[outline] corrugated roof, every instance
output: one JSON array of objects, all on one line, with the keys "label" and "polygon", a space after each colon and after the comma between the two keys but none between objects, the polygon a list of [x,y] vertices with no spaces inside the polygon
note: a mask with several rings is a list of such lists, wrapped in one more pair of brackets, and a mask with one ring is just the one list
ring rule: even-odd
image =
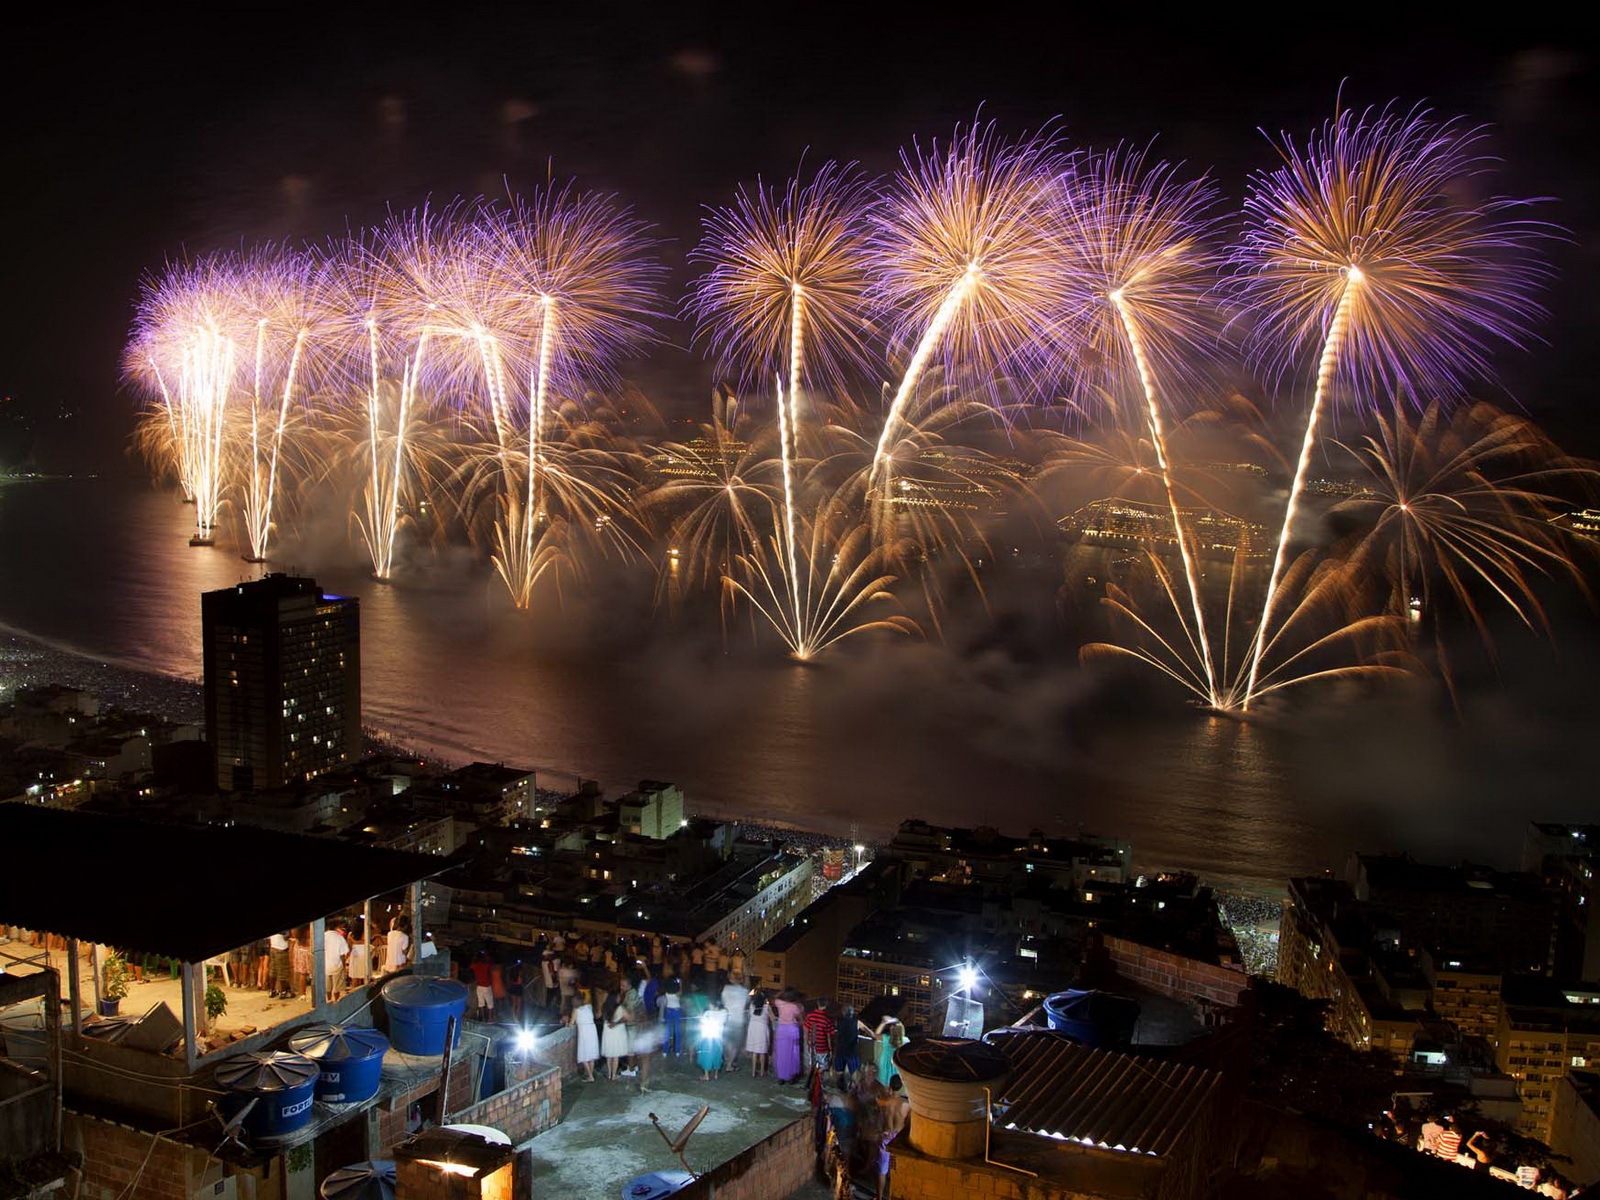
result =
[{"label": "corrugated roof", "polygon": [[12,803],[0,805],[0,923],[196,962],[330,914],[445,871],[451,864],[443,858],[244,827],[180,826]]},{"label": "corrugated roof", "polygon": [[1178,1063],[1158,1062],[1086,1047],[1054,1032],[1008,1034],[993,1040],[1012,1064],[1012,1074],[995,1099],[995,1126],[1101,1147],[1162,1156],[1170,1153],[1184,1132],[1204,1110],[1221,1078],[1216,1072]]}]

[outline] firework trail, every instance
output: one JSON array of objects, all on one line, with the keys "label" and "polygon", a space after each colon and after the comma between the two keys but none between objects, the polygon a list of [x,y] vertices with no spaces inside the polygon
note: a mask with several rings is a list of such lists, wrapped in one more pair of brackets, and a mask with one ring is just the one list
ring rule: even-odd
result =
[{"label": "firework trail", "polygon": [[350,380],[338,396],[359,409],[359,452],[364,459],[366,480],[355,522],[366,545],[375,579],[392,579],[399,530],[416,489],[419,466],[417,428],[429,419],[426,369],[441,304],[447,304],[457,211],[421,209],[393,215],[377,231],[350,239],[333,249],[324,278],[327,301],[336,316],[329,331],[338,360],[348,366]]},{"label": "firework trail", "polygon": [[159,397],[158,406],[165,419],[171,447],[165,457],[174,464],[184,494],[196,504],[196,523],[191,545],[213,544],[225,490],[225,445],[230,399],[235,385],[239,340],[237,307],[238,263],[224,256],[214,256],[144,281],[126,361],[129,375],[150,394]]},{"label": "firework trail", "polygon": [[1512,216],[1522,202],[1494,199],[1475,204],[1462,200],[1462,190],[1490,168],[1483,151],[1484,130],[1456,121],[1439,122],[1420,109],[1404,115],[1387,109],[1359,114],[1343,110],[1301,147],[1285,135],[1277,143],[1282,165],[1253,179],[1245,205],[1248,227],[1237,257],[1239,292],[1278,376],[1316,347],[1315,388],[1258,626],[1251,677],[1241,704],[1247,709],[1257,693],[1257,668],[1269,636],[1289,542],[1325,407],[1341,386],[1368,402],[1456,395],[1463,381],[1489,375],[1489,352],[1494,341],[1520,342],[1539,309],[1530,296],[1546,271],[1527,253],[1549,228]]},{"label": "firework trail", "polygon": [[1194,549],[1182,524],[1167,442],[1168,415],[1164,412],[1157,379],[1180,382],[1192,376],[1188,366],[1216,342],[1205,297],[1214,284],[1214,261],[1204,242],[1215,226],[1216,191],[1205,179],[1183,180],[1169,163],[1148,161],[1141,150],[1121,147],[1088,155],[1077,172],[1063,178],[1059,235],[1076,280],[1087,290],[1082,304],[1075,305],[1076,337],[1090,363],[1126,364],[1131,358],[1144,399],[1145,419],[1174,527],[1204,679],[1210,680],[1211,705],[1222,700],[1208,636]]},{"label": "firework trail", "polygon": [[1068,263],[1051,235],[1060,180],[1074,162],[1049,131],[1013,143],[1000,140],[992,125],[972,124],[946,143],[902,151],[900,172],[873,211],[874,300],[892,319],[892,346],[910,358],[890,405],[871,465],[872,483],[877,483],[897,439],[903,415],[923,373],[938,359],[944,367],[947,386],[982,380],[980,390],[992,389],[994,377],[1005,373],[1036,381],[1058,368],[1050,331],[1059,322],[1062,296],[1075,294],[1064,274]]},{"label": "firework trail", "polygon": [[[762,184],[740,190],[733,206],[709,211],[704,221],[704,238],[692,257],[709,267],[693,286],[685,310],[697,320],[697,336],[707,340],[723,369],[742,382],[775,378],[782,488],[781,550],[790,592],[788,621],[802,647],[812,642],[803,629],[812,577],[809,561],[802,573],[796,490],[799,410],[813,375],[841,383],[845,365],[863,357],[858,333],[866,324],[865,238],[859,218],[868,193],[852,167],[825,164],[807,185],[794,178],[781,193]],[[808,345],[818,365],[814,373],[807,358]]]},{"label": "firework trail", "polygon": [[244,318],[255,325],[247,437],[249,451],[242,504],[250,561],[265,562],[277,505],[281,462],[293,404],[298,394],[307,347],[317,325],[315,273],[317,264],[311,256],[264,248],[249,256],[242,265],[240,295]]},{"label": "firework trail", "polygon": [[588,511],[586,503],[574,514],[551,510],[552,494],[572,495],[573,491],[550,483],[576,483],[551,465],[546,445],[547,429],[557,395],[575,396],[609,378],[615,361],[652,341],[649,320],[659,312],[658,284],[661,273],[644,226],[608,196],[581,193],[568,186],[511,199],[505,207],[483,205],[476,218],[466,274],[478,302],[468,331],[479,350],[503,481],[494,531],[494,563],[519,609],[528,607],[536,580],[549,569],[553,557],[541,551],[540,542],[559,521]]}]

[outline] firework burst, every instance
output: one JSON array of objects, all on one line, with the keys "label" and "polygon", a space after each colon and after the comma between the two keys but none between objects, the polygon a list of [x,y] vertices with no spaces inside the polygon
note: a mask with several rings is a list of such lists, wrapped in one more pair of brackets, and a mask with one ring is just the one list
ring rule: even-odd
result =
[{"label": "firework burst", "polygon": [[1006,376],[1039,382],[1060,368],[1050,335],[1053,322],[1059,322],[1062,296],[1074,294],[1063,274],[1068,264],[1051,234],[1061,178],[1073,164],[1050,130],[1012,143],[1000,138],[992,125],[972,124],[947,142],[903,151],[901,171],[873,210],[874,300],[891,319],[891,351],[907,364],[889,407],[873,461],[874,478],[882,471],[918,382],[935,360],[943,365],[946,385],[992,394],[995,379]]},{"label": "firework burst", "polygon": [[[1342,390],[1371,405],[1421,395],[1455,395],[1463,381],[1489,374],[1491,346],[1497,342],[1520,343],[1539,308],[1530,296],[1546,272],[1528,253],[1549,228],[1519,217],[1523,202],[1494,199],[1474,203],[1462,196],[1489,168],[1483,130],[1457,121],[1438,121],[1418,109],[1404,115],[1389,110],[1340,113],[1302,147],[1286,136],[1277,143],[1283,165],[1253,179],[1245,205],[1249,225],[1237,256],[1239,290],[1262,358],[1275,378],[1285,376],[1315,348],[1315,388],[1265,598],[1255,649],[1259,660],[1273,615],[1291,533],[1325,407]],[[1256,689],[1252,682],[1242,702],[1247,708]]]},{"label": "firework burst", "polygon": [[818,385],[843,387],[851,367],[865,360],[862,336],[870,324],[867,300],[866,240],[862,220],[870,192],[854,166],[827,163],[806,184],[793,178],[781,191],[761,183],[739,190],[733,205],[709,210],[703,221],[703,239],[690,257],[707,268],[692,286],[685,308],[723,373],[742,390],[767,387],[777,377],[796,398]]},{"label": "firework burst", "polygon": [[660,483],[646,496],[645,509],[673,514],[666,522],[669,545],[667,571],[662,581],[669,590],[721,582],[739,556],[751,554],[771,532],[765,524],[778,510],[780,488],[772,446],[773,429],[756,429],[733,394],[719,388],[713,402],[713,419],[695,439],[658,446],[654,456]]}]

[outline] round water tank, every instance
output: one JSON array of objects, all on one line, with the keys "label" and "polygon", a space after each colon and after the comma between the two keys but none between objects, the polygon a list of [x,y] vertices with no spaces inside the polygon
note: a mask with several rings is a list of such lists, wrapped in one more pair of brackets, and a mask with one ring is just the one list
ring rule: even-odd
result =
[{"label": "round water tank", "polygon": [[1009,1062],[999,1050],[983,1041],[961,1038],[927,1038],[910,1041],[894,1053],[893,1064],[902,1080],[911,1109],[909,1143],[920,1152],[931,1157],[953,1159],[973,1158],[983,1153],[987,1137],[990,1099],[1009,1076]]},{"label": "round water tank", "polygon": [[321,1070],[315,1091],[317,1099],[327,1103],[354,1103],[371,1098],[379,1087],[383,1057],[389,1047],[389,1039],[373,1028],[331,1025],[312,1025],[296,1032],[289,1038],[289,1050],[316,1060]]},{"label": "round water tank", "polygon": [[1049,995],[1045,1001],[1044,1006],[1050,1028],[1066,1033],[1090,1048],[1126,1048],[1130,1043],[1142,1009],[1137,1000],[1103,991],[1073,989]]},{"label": "round water tank", "polygon": [[253,1099],[257,1102],[245,1119],[244,1128],[249,1136],[258,1140],[279,1139],[303,1127],[310,1119],[319,1067],[313,1060],[302,1055],[277,1051],[245,1053],[225,1060],[215,1070],[215,1082],[228,1093],[222,1105],[229,1114],[236,1113]]},{"label": "round water tank", "polygon": [[392,1160],[372,1160],[336,1170],[329,1174],[320,1185],[319,1194],[322,1200],[395,1200],[396,1186],[396,1166]]},{"label": "round water tank", "polygon": [[457,981],[423,976],[404,976],[385,983],[381,992],[388,1018],[390,1037],[395,1050],[409,1055],[436,1056],[444,1053],[450,1017],[456,1018],[457,1042],[468,998],[467,986]]}]

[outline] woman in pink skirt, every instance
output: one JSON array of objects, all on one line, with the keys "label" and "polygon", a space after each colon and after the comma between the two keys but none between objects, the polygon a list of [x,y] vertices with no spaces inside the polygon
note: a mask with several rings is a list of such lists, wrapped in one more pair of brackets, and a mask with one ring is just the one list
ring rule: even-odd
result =
[{"label": "woman in pink skirt", "polygon": [[801,1021],[804,1013],[803,998],[794,987],[786,987],[772,1003],[774,1021],[776,1026],[773,1069],[781,1085],[798,1081],[801,1070]]}]

